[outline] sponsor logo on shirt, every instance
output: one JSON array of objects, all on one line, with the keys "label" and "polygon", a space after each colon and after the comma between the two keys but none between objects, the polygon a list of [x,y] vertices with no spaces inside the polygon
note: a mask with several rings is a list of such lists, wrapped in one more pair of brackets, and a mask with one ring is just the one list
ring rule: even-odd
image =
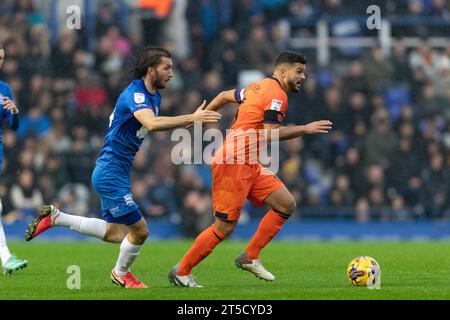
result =
[{"label": "sponsor logo on shirt", "polygon": [[136,133],[136,137],[140,139],[144,139],[147,135],[149,130],[146,127],[142,126],[141,127]]},{"label": "sponsor logo on shirt", "polygon": [[112,215],[113,215],[118,212],[120,208],[119,207],[115,207],[110,209],[109,210]]},{"label": "sponsor logo on shirt", "polygon": [[282,105],[282,101],[280,100],[273,99],[271,105],[270,109],[273,110],[277,111],[281,111]]}]

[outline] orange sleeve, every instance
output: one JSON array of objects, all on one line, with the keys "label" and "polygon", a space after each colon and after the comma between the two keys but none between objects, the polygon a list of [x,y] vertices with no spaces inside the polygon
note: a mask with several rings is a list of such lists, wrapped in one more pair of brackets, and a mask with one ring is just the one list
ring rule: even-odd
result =
[{"label": "orange sleeve", "polygon": [[264,123],[274,123],[281,124],[285,116],[287,111],[288,103],[287,95],[282,89],[277,87],[274,88],[269,86],[262,96],[264,105]]},{"label": "orange sleeve", "polygon": [[272,110],[280,112],[284,114],[286,113],[287,109],[288,102],[286,93],[281,89],[275,88],[277,89],[269,88],[264,92],[262,96],[264,103],[264,111],[268,110]]}]

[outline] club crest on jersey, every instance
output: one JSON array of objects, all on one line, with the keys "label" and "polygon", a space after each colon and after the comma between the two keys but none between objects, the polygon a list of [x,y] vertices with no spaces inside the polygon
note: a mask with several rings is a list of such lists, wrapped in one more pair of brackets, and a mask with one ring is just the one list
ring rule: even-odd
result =
[{"label": "club crest on jersey", "polygon": [[277,111],[281,111],[282,105],[282,101],[280,100],[273,99],[271,105],[270,109],[273,110]]},{"label": "club crest on jersey", "polygon": [[145,95],[142,93],[134,93],[134,102],[137,104],[141,104],[145,102]]},{"label": "club crest on jersey", "polygon": [[123,197],[125,201],[127,206],[131,206],[134,205],[134,201],[131,195],[132,194],[128,194]]}]

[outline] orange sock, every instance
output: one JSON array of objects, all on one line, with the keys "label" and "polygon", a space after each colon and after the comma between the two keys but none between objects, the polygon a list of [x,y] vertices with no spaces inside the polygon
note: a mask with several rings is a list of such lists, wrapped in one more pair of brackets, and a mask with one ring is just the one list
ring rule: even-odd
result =
[{"label": "orange sock", "polygon": [[218,230],[213,223],[209,228],[205,229],[202,233],[200,233],[187,253],[183,257],[180,262],[179,267],[178,275],[184,276],[190,274],[192,269],[210,254],[217,245],[225,238],[223,234]]},{"label": "orange sock", "polygon": [[273,210],[269,210],[265,215],[261,221],[255,234],[254,234],[245,251],[247,254],[249,259],[253,260],[258,259],[260,252],[273,238],[280,230],[285,221],[290,216],[282,213],[278,213]]}]

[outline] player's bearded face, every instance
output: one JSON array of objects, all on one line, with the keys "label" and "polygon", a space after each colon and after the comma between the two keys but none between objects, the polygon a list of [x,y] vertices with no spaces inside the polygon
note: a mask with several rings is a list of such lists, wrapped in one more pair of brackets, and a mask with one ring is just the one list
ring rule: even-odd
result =
[{"label": "player's bearded face", "polygon": [[165,76],[156,70],[156,78],[154,84],[155,82],[155,87],[158,89],[163,89],[165,88],[167,83],[170,79],[169,77],[168,81]]},{"label": "player's bearded face", "polygon": [[167,85],[167,84],[173,76],[172,62],[171,59],[166,58],[162,58],[162,62],[155,70],[155,75],[154,84],[157,90],[158,89],[164,89]]},{"label": "player's bearded face", "polygon": [[305,73],[305,66],[306,65],[297,63],[291,68],[290,68],[287,74],[288,81],[288,85],[291,91],[295,92],[299,92],[302,84],[306,78]]}]

